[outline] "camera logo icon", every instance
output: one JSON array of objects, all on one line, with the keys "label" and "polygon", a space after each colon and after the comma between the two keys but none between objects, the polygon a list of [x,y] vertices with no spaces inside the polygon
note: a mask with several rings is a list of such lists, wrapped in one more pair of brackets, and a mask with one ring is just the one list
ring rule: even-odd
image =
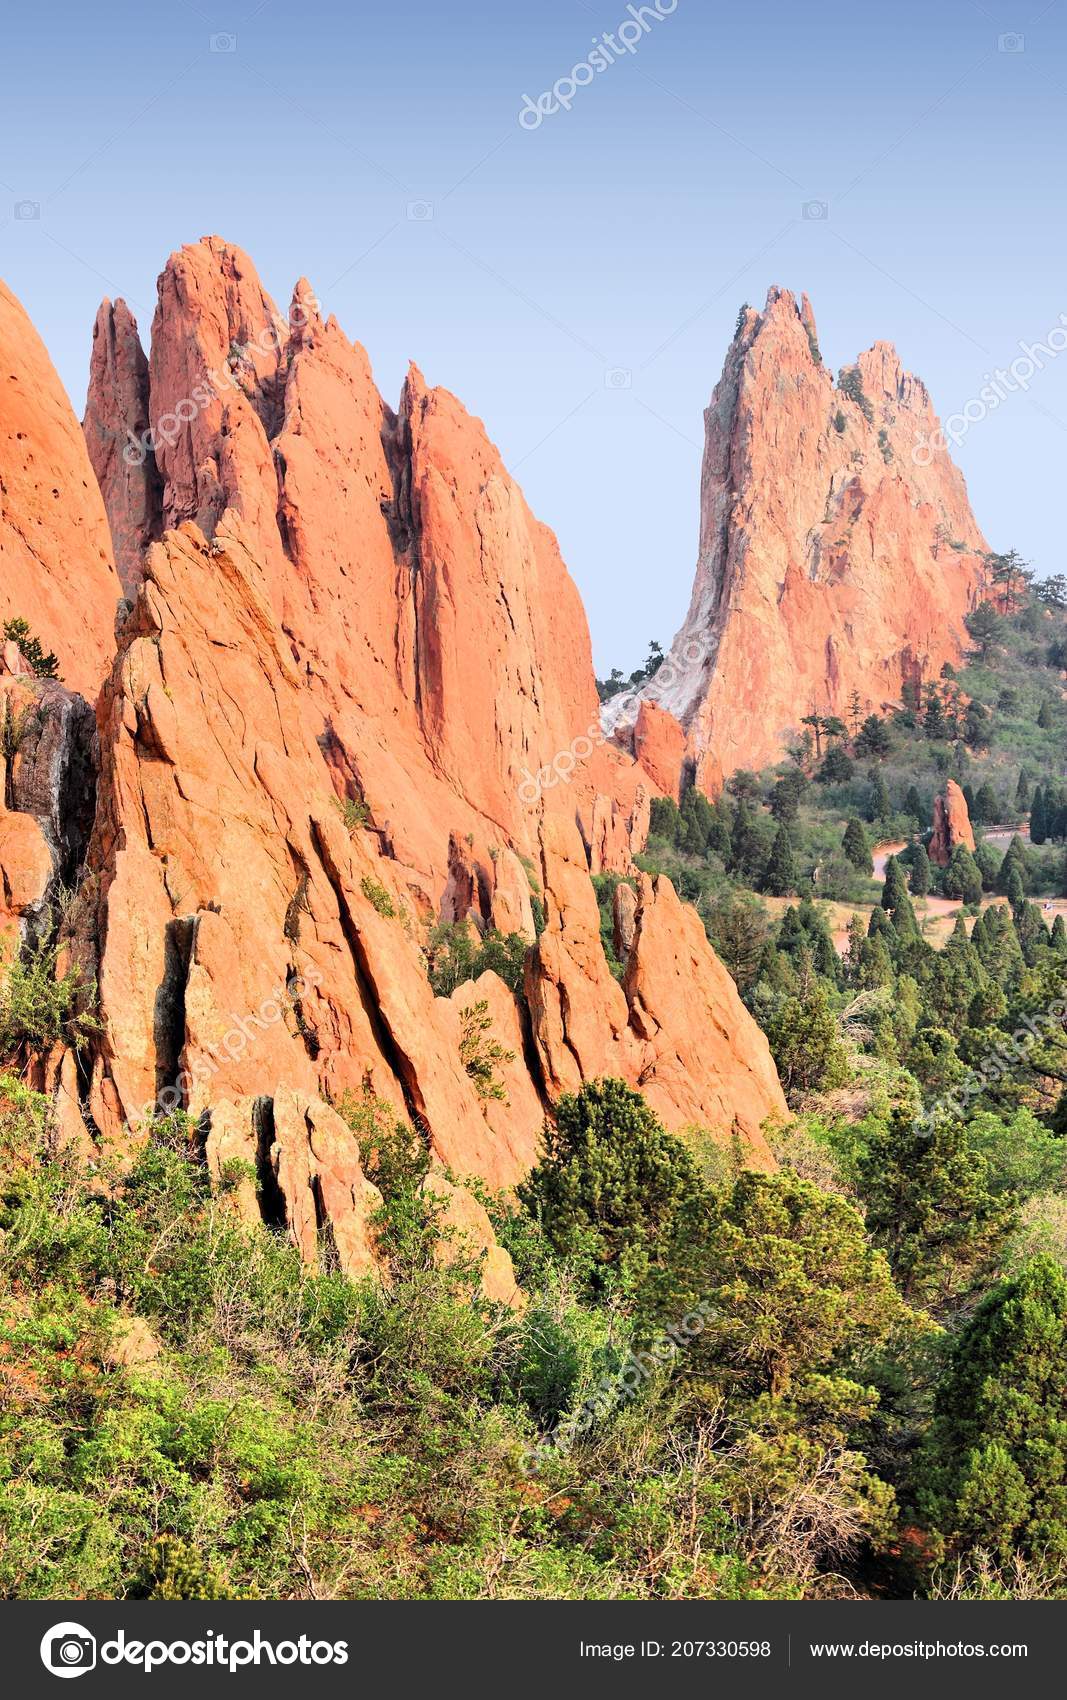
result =
[{"label": "camera logo icon", "polygon": [[999,53],[1018,54],[1025,52],[1025,37],[1021,33],[1009,32],[998,36],[997,46]]},{"label": "camera logo icon", "polygon": [[40,1651],[42,1662],[53,1675],[66,1679],[79,1676],[96,1667],[96,1642],[92,1634],[81,1625],[71,1622],[63,1622],[50,1629],[42,1639]]},{"label": "camera logo icon", "polygon": [[632,385],[632,373],[630,369],[619,367],[608,368],[605,374],[605,388],[619,390],[630,389]]},{"label": "camera logo icon", "polygon": [[434,216],[434,209],[433,204],[422,200],[407,202],[407,220],[419,222],[432,220]]},{"label": "camera logo icon", "polygon": [[802,216],[804,220],[813,221],[826,221],[829,216],[828,202],[817,200],[810,200],[802,204]]},{"label": "camera logo icon", "polygon": [[231,32],[220,32],[210,36],[210,52],[220,54],[235,53],[237,49],[237,36]]},{"label": "camera logo icon", "polygon": [[16,221],[34,221],[40,219],[40,203],[28,200],[24,200],[14,203],[14,217]]}]

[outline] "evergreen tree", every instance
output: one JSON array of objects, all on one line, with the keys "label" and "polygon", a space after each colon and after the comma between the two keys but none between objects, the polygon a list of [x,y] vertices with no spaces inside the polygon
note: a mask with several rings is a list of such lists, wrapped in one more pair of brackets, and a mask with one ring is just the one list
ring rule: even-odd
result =
[{"label": "evergreen tree", "polygon": [[975,810],[974,819],[981,823],[990,824],[997,821],[999,811],[997,799],[992,787],[988,782],[984,782],[980,787],[975,799]]},{"label": "evergreen tree", "polygon": [[923,725],[927,737],[932,740],[939,740],[947,736],[949,729],[940,692],[936,685],[930,684],[925,687],[924,696]]},{"label": "evergreen tree", "polygon": [[1014,834],[999,869],[997,877],[997,890],[1002,894],[1007,895],[1013,871],[1018,871],[1025,891],[1028,884],[1028,872],[1025,846],[1019,835]]},{"label": "evergreen tree", "polygon": [[762,888],[767,894],[780,897],[795,894],[797,882],[797,869],[789,828],[783,823],[777,831],[763,876]]},{"label": "evergreen tree", "polygon": [[985,663],[1002,638],[1005,629],[1003,620],[991,603],[985,601],[965,617],[964,624],[976,647],[975,653],[979,660]]},{"label": "evergreen tree", "polygon": [[883,775],[879,772],[872,775],[872,790],[868,810],[868,818],[873,823],[888,819],[892,812],[891,800]]},{"label": "evergreen tree", "polygon": [[900,904],[907,901],[907,889],[901,867],[895,855],[890,855],[887,859],[880,907],[889,912],[895,910]]},{"label": "evergreen tree", "polygon": [[1037,845],[1043,844],[1048,836],[1047,829],[1045,794],[1039,785],[1034,791],[1030,816],[1030,839],[1032,844]]},{"label": "evergreen tree", "polygon": [[895,1110],[887,1122],[875,1123],[858,1162],[858,1183],[874,1241],[885,1249],[902,1292],[912,1301],[935,1305],[970,1290],[990,1271],[1014,1219],[1013,1201],[997,1194],[991,1186],[986,1159],[974,1150],[962,1118],[935,1112],[928,1118],[918,1118],[904,1107]]},{"label": "evergreen tree", "polygon": [[848,1077],[848,1061],[831,1005],[828,989],[821,979],[811,976],[797,995],[786,1000],[768,1019],[766,1033],[786,1096],[829,1090],[844,1084]]},{"label": "evergreen tree", "polygon": [[1041,1256],[1026,1264],[1018,1276],[990,1291],[955,1341],[944,1381],[937,1392],[933,1422],[924,1451],[924,1508],[934,1525],[945,1531],[954,1550],[979,1547],[1009,1564],[1017,1553],[1055,1568],[1067,1561],[1067,1422],[1063,1397],[1067,1379],[1067,1276],[1051,1257]]},{"label": "evergreen tree", "polygon": [[799,811],[800,800],[807,782],[799,768],[793,768],[779,778],[776,782],[769,801],[770,812],[781,824],[790,825],[796,821]]},{"label": "evergreen tree", "polygon": [[830,747],[817,770],[816,777],[820,783],[845,783],[852,777],[854,770],[854,763],[843,748],[837,743]]},{"label": "evergreen tree", "polygon": [[953,851],[950,861],[942,876],[942,889],[946,897],[958,899],[969,905],[979,903],[982,896],[982,877],[973,855],[963,844],[958,844]]},{"label": "evergreen tree", "polygon": [[912,784],[907,791],[904,804],[904,812],[916,821],[920,830],[924,830],[931,824],[928,817],[929,812],[923,805],[916,787]]},{"label": "evergreen tree", "polygon": [[849,862],[862,873],[869,875],[873,874],[873,860],[869,843],[865,829],[859,819],[853,817],[848,820],[842,840],[842,849]]},{"label": "evergreen tree", "polygon": [[538,1217],[552,1246],[581,1269],[589,1292],[601,1293],[614,1286],[630,1292],[644,1279],[670,1234],[680,1204],[703,1191],[701,1177],[686,1147],[665,1130],[643,1098],[620,1080],[608,1078],[587,1083],[578,1094],[565,1094],[557,1104],[555,1125],[545,1123],[543,1158],[518,1190],[521,1201]]},{"label": "evergreen tree", "polygon": [[982,840],[978,844],[974,853],[974,859],[982,880],[983,890],[987,892],[995,890],[1001,864],[1002,858],[988,841]]},{"label": "evergreen tree", "polygon": [[933,879],[932,868],[925,845],[921,842],[916,845],[913,853],[910,880],[910,890],[915,897],[926,897],[931,890]]},{"label": "evergreen tree", "polygon": [[677,845],[684,833],[684,826],[679,809],[673,799],[665,797],[656,797],[651,800],[649,830],[650,836],[662,838],[670,845]]},{"label": "evergreen tree", "polygon": [[742,797],[735,807],[731,828],[732,862],[730,871],[735,873],[746,883],[754,885],[762,869],[766,853],[764,840],[748,802]]},{"label": "evergreen tree", "polygon": [[1015,806],[1019,812],[1025,813],[1030,809],[1031,787],[1031,778],[1028,770],[1025,766],[1020,769],[1015,797]]}]

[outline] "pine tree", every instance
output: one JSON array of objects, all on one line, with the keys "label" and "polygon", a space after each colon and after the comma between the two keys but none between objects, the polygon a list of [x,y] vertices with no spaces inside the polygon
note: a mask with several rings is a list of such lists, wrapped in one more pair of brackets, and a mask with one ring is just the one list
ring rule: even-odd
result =
[{"label": "pine tree", "polygon": [[1018,870],[1025,890],[1028,883],[1028,875],[1025,846],[1019,835],[1014,834],[998,871],[996,889],[1006,896],[1013,871]]},{"label": "pine tree", "polygon": [[858,1182],[872,1236],[885,1250],[901,1290],[911,1301],[936,1304],[973,1288],[989,1271],[1014,1220],[1013,1204],[993,1191],[986,1159],[975,1150],[963,1119],[938,1113],[920,1119],[903,1106],[872,1130],[858,1164]]},{"label": "pine tree", "polygon": [[655,1256],[658,1239],[670,1230],[672,1219],[686,1196],[702,1191],[701,1179],[687,1148],[665,1130],[643,1098],[619,1079],[606,1078],[588,1083],[576,1095],[564,1095],[557,1105],[555,1126],[546,1125],[544,1157],[519,1189],[520,1198],[540,1219],[552,1246],[582,1267],[588,1289],[596,1294],[616,1280],[626,1289],[640,1281]]},{"label": "pine tree", "polygon": [[973,855],[962,843],[954,848],[951,859],[942,876],[942,889],[946,897],[958,899],[969,905],[980,902],[982,894],[982,878]]},{"label": "pine tree", "polygon": [[1031,779],[1028,769],[1024,766],[1019,773],[1015,799],[1015,806],[1019,812],[1026,813],[1030,807],[1031,787]]},{"label": "pine tree", "polygon": [[867,835],[863,825],[856,817],[848,819],[842,842],[842,849],[849,862],[862,873],[869,875],[873,874],[873,860]]},{"label": "pine tree", "polygon": [[931,890],[933,880],[931,863],[925,845],[920,842],[916,845],[913,853],[910,883],[911,893],[917,897],[926,897]]},{"label": "pine tree", "polygon": [[884,884],[881,899],[881,907],[888,912],[892,912],[903,904],[908,904],[908,895],[903,873],[896,856],[891,854],[886,861]]},{"label": "pine tree", "polygon": [[1037,845],[1043,844],[1048,836],[1046,811],[1045,794],[1039,785],[1034,792],[1031,808],[1030,819],[1030,839],[1032,844]]},{"label": "pine tree", "polygon": [[869,818],[872,823],[888,819],[892,812],[891,801],[884,777],[881,773],[877,773],[873,776],[871,798],[869,806]]},{"label": "pine tree", "polygon": [[999,811],[998,802],[992,787],[988,782],[984,782],[980,787],[975,799],[975,810],[974,819],[981,823],[991,824],[997,821]]},{"label": "pine tree", "polygon": [[910,785],[907,791],[904,803],[904,812],[916,821],[920,830],[924,829],[929,825],[928,812],[923,806],[920,796],[915,786]]},{"label": "pine tree", "polygon": [[934,1525],[943,1530],[954,1547],[980,1547],[1009,1564],[1017,1553],[1061,1570],[1067,1555],[1064,1474],[1064,1388],[1067,1383],[1067,1275],[1050,1256],[1040,1256],[1026,1264],[1018,1276],[992,1290],[956,1337],[946,1375],[936,1395],[934,1418],[921,1461],[925,1475],[924,1510]]},{"label": "pine tree", "polygon": [[924,690],[925,702],[923,713],[923,725],[927,737],[932,740],[943,739],[947,734],[948,728],[941,696],[937,686],[930,683]]},{"label": "pine tree", "polygon": [[767,1024],[767,1036],[783,1087],[788,1095],[830,1090],[845,1083],[849,1072],[847,1054],[841,1041],[826,983],[812,975],[797,996],[787,999],[773,1014]]},{"label": "pine tree", "polygon": [[770,895],[778,897],[795,894],[797,882],[796,863],[788,827],[783,823],[777,831],[763,876],[762,890]]}]

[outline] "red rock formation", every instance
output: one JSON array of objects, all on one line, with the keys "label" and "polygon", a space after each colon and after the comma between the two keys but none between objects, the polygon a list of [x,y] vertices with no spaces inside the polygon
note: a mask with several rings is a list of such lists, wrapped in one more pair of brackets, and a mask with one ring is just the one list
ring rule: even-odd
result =
[{"label": "red rock formation", "polygon": [[[598,790],[615,804],[618,818],[605,865],[626,866],[642,840],[639,811],[633,845],[624,835],[646,776],[598,736],[598,708],[585,615],[551,533],[534,519],[482,428],[447,391],[430,389],[412,367],[397,415],[382,403],[363,347],[349,342],[333,318],[323,323],[309,285],[300,281],[286,324],[241,251],[213,236],[172,256],[160,279],[149,367],[148,408],[162,483],[162,523],[194,519],[210,539],[227,507],[239,514],[298,668],[314,694],[338,783],[368,799],[385,848],[441,896],[449,831],[467,840],[482,883],[492,887],[490,852],[503,842],[534,851],[538,804],[590,814]],[[109,431],[135,407],[127,374],[137,363],[128,356],[93,360],[88,420],[106,422]],[[111,477],[106,488],[116,534],[125,541],[144,529],[142,492]]]},{"label": "red rock formation", "polygon": [[700,786],[714,796],[724,773],[775,761],[803,716],[814,711],[842,715],[854,690],[867,710],[899,699],[904,682],[937,676],[943,663],[960,660],[964,615],[978,598],[985,544],[968,506],[964,481],[944,450],[931,447],[937,424],[925,386],[904,371],[891,345],[876,342],[856,363],[862,402],[843,393],[819,358],[810,306],[773,287],[762,314],[746,308],[706,416],[706,447],[702,474],[700,551],[690,611],[661,672],[643,691],[682,722]]},{"label": "red rock formation", "polygon": [[0,622],[24,617],[46,650],[58,655],[61,675],[72,688],[94,697],[112,653],[115,610],[123,590],[114,569],[111,539],[103,502],[77,421],[45,349],[26,314],[5,286],[0,282]]},{"label": "red rock formation", "polygon": [[765,1037],[743,1005],[730,976],[708,943],[696,911],[680,902],[667,878],[641,876],[631,948],[622,987],[612,978],[600,941],[598,907],[590,886],[577,833],[559,818],[548,818],[543,829],[543,866],[547,926],[526,966],[526,994],[540,1067],[554,1097],[601,1075],[619,1076],[641,1090],[669,1128],[680,1129],[696,1123],[724,1142],[736,1134],[753,1166],[774,1166],[762,1129],[767,1119],[787,1119],[787,1108]]},{"label": "red rock formation", "polygon": [[133,597],[141,580],[145,548],[162,533],[161,489],[153,451],[148,405],[148,367],[139,339],[136,321],[123,300],[102,302],[94,325],[87,407],[83,428],[91,462],[101,489],[113,538],[116,566],[126,595]]},{"label": "red rock formation", "polygon": [[643,699],[639,706],[633,730],[633,750],[634,756],[659,790],[677,802],[680,797],[682,769],[685,752],[685,733],[673,715],[650,700]]},{"label": "red rock formation", "polygon": [[947,866],[956,847],[961,844],[972,853],[977,846],[970,820],[967,804],[962,790],[956,781],[948,779],[944,791],[934,799],[933,830],[928,846],[930,860],[942,867]]},{"label": "red rock formation", "polygon": [[[98,317],[86,431],[108,503],[129,597],[96,716],[63,685],[26,678],[16,653],[0,686],[9,753],[0,841],[7,934],[24,936],[49,894],[86,870],[70,944],[77,967],[98,981],[101,1033],[79,1062],[59,1048],[40,1070],[70,1137],[120,1139],[159,1108],[180,1107],[200,1120],[209,1168],[219,1178],[235,1157],[254,1165],[262,1184],[226,1195],[240,1216],[283,1223],[310,1262],[325,1232],[350,1274],[373,1268],[375,1193],[362,1171],[357,1140],[335,1109],[347,1092],[374,1095],[425,1135],[438,1178],[475,1175],[493,1189],[513,1186],[535,1161],[554,1098],[603,1073],[641,1085],[672,1127],[699,1120],[724,1139],[738,1131],[755,1163],[768,1161],[760,1124],[785,1108],[764,1043],[703,934],[665,880],[643,883],[628,924],[625,987],[608,970],[590,872],[627,868],[647,829],[652,782],[642,767],[601,739],[585,619],[551,534],[535,521],[477,421],[412,372],[397,416],[377,396],[366,358],[298,285],[289,325],[280,325],[246,258],[214,239],[176,256],[162,277],[148,377],[132,319],[119,303]],[[433,997],[420,947],[437,916],[535,938],[534,895],[545,908],[545,930],[529,953],[522,996],[490,972],[447,998]],[[480,1205],[445,1180],[449,1219],[482,1253],[484,1291],[512,1304],[515,1277]],[[503,1096],[481,1096],[460,1055],[464,1008],[485,1002]],[[156,448],[138,467],[122,451],[149,429]],[[97,593],[94,558],[79,607]]]}]

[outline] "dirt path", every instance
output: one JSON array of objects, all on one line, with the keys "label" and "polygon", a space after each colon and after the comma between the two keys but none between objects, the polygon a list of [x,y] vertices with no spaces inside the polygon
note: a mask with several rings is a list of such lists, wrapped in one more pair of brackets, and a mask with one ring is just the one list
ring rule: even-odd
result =
[{"label": "dirt path", "polygon": [[[954,928],[956,919],[963,906],[960,901],[933,895],[913,901],[923,934],[933,943],[940,945]],[[1029,843],[1029,827],[994,827],[980,835],[983,840],[1000,849],[1006,849],[1017,830],[1024,842]],[[875,846],[872,852],[876,879],[884,880],[886,863],[889,857],[900,853],[906,846],[905,841],[893,841]],[[1036,899],[1046,925],[1050,925],[1057,913],[1067,917],[1067,898]],[[983,899],[982,908],[1004,900],[991,894]],[[847,944],[847,934],[835,930],[834,937],[838,950],[843,949],[838,936]],[[870,914],[869,906],[860,906],[855,912]]]}]

